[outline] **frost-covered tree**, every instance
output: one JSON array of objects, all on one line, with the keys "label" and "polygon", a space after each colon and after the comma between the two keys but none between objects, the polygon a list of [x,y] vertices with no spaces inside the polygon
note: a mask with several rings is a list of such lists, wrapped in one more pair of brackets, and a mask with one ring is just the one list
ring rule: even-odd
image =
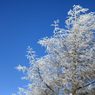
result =
[{"label": "frost-covered tree", "polygon": [[95,88],[95,40],[94,36],[95,24],[95,13],[93,12],[87,13],[85,12],[89,10],[86,8],[82,8],[82,7],[78,5],[74,5],[72,10],[69,11],[68,14],[69,15],[67,20],[66,21],[66,25],[65,29],[61,28],[58,27],[59,20],[53,22],[55,23],[51,25],[55,27],[55,28],[53,32],[54,34],[51,38],[46,37],[38,41],[38,43],[45,47],[47,52],[46,55],[40,58],[36,58],[35,53],[36,52],[31,49],[33,48],[28,47],[27,56],[28,60],[29,59],[30,66],[28,69],[26,66],[22,66],[20,65],[17,67],[15,67],[19,70],[22,70],[25,75],[26,76],[21,78],[24,79],[29,80],[29,84],[28,84],[26,89],[24,88],[19,88],[19,95],[81,95],[82,93],[86,93],[91,91],[91,90]]}]

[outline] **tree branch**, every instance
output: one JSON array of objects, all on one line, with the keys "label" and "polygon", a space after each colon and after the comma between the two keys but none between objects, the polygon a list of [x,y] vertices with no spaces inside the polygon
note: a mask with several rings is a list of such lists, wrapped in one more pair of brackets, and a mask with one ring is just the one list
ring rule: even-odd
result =
[{"label": "tree branch", "polygon": [[86,92],[92,91],[94,89],[92,88],[93,89],[88,89],[80,92],[76,94],[78,95],[82,94]]},{"label": "tree branch", "polygon": [[41,81],[43,81],[43,82],[46,86],[48,88],[56,95],[58,95],[46,82],[44,82],[41,76],[39,69],[40,68],[36,68],[38,69],[39,79],[40,77]]},{"label": "tree branch", "polygon": [[77,88],[76,90],[78,90],[82,88],[86,87],[94,83],[95,83],[95,81],[90,83],[86,85],[85,85],[82,87]]}]

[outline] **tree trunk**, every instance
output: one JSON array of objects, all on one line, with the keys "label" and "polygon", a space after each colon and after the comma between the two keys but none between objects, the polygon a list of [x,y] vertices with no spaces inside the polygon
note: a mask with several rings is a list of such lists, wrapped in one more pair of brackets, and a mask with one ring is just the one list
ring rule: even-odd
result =
[{"label": "tree trunk", "polygon": [[77,95],[75,90],[73,90],[72,93],[72,95]]}]

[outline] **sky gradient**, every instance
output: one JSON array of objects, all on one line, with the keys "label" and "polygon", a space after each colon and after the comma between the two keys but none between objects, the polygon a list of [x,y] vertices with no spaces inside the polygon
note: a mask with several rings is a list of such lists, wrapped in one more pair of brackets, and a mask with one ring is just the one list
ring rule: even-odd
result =
[{"label": "sky gradient", "polygon": [[53,35],[53,31],[54,27],[49,26],[54,22],[52,21],[59,19],[60,23],[59,22],[59,26],[64,28],[65,26],[65,21],[67,16],[67,12],[71,9],[72,9],[73,5],[79,5],[85,8],[89,8],[89,11],[87,12],[95,12],[95,0],[0,0],[0,95],[10,95],[13,93],[17,93],[18,89],[18,87],[22,87],[26,85],[27,83],[27,81],[23,80],[21,80],[22,75],[23,76],[22,72],[17,71],[17,70],[14,68],[20,64],[23,66],[29,66],[28,61],[25,56],[26,54],[27,46],[31,46],[38,56],[39,57],[43,56],[45,51],[45,48],[36,43],[42,38],[47,36],[49,37]]}]

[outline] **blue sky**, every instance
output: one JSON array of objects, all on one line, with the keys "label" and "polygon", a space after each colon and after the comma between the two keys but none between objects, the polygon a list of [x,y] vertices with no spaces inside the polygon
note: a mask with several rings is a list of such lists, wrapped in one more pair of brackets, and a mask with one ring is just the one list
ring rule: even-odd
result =
[{"label": "blue sky", "polygon": [[20,64],[22,65],[29,66],[28,61],[25,56],[26,54],[26,52],[27,46],[31,46],[38,56],[39,57],[44,55],[45,48],[41,47],[38,43],[37,45],[38,40],[42,38],[47,36],[49,37],[53,35],[53,31],[54,27],[49,26],[54,22],[52,21],[59,19],[60,21],[59,27],[64,27],[67,14],[67,12],[71,9],[74,4],[78,4],[85,8],[89,8],[89,12],[93,11],[94,13],[95,11],[95,0],[0,0],[0,95],[10,95],[13,93],[17,93],[18,89],[18,87],[21,87],[27,84],[27,81],[23,80],[21,80],[21,76],[23,76],[22,72],[20,72],[15,69],[14,68]]}]

